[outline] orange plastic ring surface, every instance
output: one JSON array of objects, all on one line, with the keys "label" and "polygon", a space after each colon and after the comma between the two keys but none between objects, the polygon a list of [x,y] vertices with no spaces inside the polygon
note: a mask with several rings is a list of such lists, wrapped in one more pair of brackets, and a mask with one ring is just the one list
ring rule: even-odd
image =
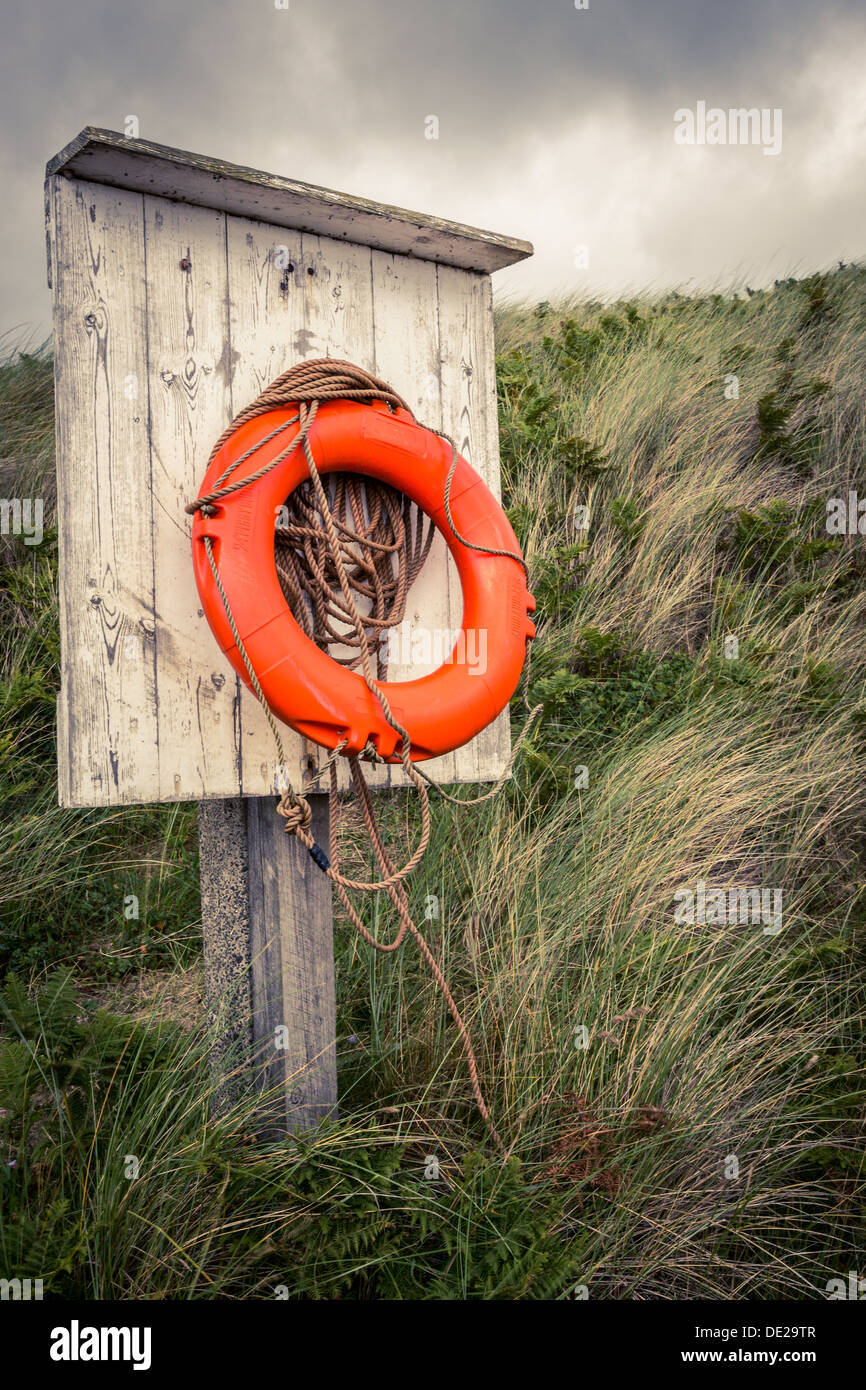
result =
[{"label": "orange plastic ring surface", "polygon": [[[526,639],[536,633],[528,615],[536,609],[521,565],[512,557],[481,554],[463,545],[451,531],[444,509],[445,482],[453,459],[450,444],[417,424],[405,410],[391,411],[383,401],[363,404],[340,400],[321,404],[308,437],[319,472],[347,471],[375,478],[406,494],[431,518],[446,540],[459,573],[463,593],[462,641],[486,638],[486,664],[448,661],[429,674],[414,680],[380,683],[397,721],[410,733],[412,761],[438,756],[469,742],[501,712],[517,687],[524,659]],[[280,507],[309,473],[303,449],[296,449],[266,476],[215,503],[212,517],[195,512],[192,531],[195,577],[204,612],[220,646],[249,688],[249,677],[231,632],[202,540],[210,537],[213,555],[240,637],[272,712],[300,733],[328,749],[347,738],[346,754],[359,754],[370,740],[384,760],[400,761],[400,741],[360,674],[341,665],[309,639],[291,614],[279,583],[274,554],[274,531]],[[455,528],[467,541],[520,554],[518,542],[500,505],[464,458],[458,455],[449,498]],[[218,480],[234,459],[240,458],[298,412],[292,405],[263,414],[239,426],[216,455],[201,485],[200,498],[218,489]],[[289,446],[298,429],[284,431],[260,447],[229,476],[229,484],[253,474]]]}]

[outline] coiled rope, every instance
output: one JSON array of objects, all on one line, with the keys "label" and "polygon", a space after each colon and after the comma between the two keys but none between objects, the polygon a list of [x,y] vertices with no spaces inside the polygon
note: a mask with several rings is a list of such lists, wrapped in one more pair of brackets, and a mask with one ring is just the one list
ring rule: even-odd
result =
[{"label": "coiled rope", "polygon": [[[358,756],[349,756],[351,778],[381,876],[372,882],[347,878],[339,870],[337,760],[348,740],[338,743],[313,781],[330,772],[330,862],[310,833],[312,814],[308,801],[287,781],[276,811],[285,819],[285,831],[297,837],[334,884],[353,925],[371,947],[386,954],[398,950],[408,930],[414,937],[453,1018],[463,1049],[476,1105],[496,1145],[503,1147],[480,1088],[477,1063],[469,1032],[426,939],[412,919],[404,881],[422,859],[431,835],[428,784],[456,804],[476,804],[499,792],[541,706],[532,710],[504,771],[491,791],[470,801],[448,795],[412,764],[410,735],[396,719],[380,684],[388,668],[382,636],[403,619],[407,594],[429,552],[436,528],[409,499],[386,485],[349,474],[330,474],[330,496],[316,466],[308,437],[321,402],[332,400],[381,401],[414,415],[404,400],[386,383],[349,362],[321,358],[292,366],[237,415],[213,446],[207,468],[238,426],[275,408],[297,403],[297,413],[230,465],[212,491],[186,506],[186,511],[212,515],[219,500],[261,479],[301,446],[311,475],[289,498],[275,533],[275,557],[280,583],[291,611],[307,635],[323,648],[336,643],[357,652],[338,661],[361,670],[365,682],[401,741],[401,763],[420,797],[421,833],[417,846],[401,868],[396,869],[382,837]],[[401,921],[392,941],[379,941],[365,926],[348,896],[349,890],[387,893]],[[282,770],[287,768],[281,736],[238,632],[215,561],[209,537],[204,538],[206,554],[235,642],[274,737]],[[285,450],[249,477],[230,483],[229,476],[262,446],[295,425],[300,426]],[[432,430],[451,445],[452,459],[444,494],[444,509],[453,534],[463,545],[486,554],[511,556],[527,570],[520,554],[480,546],[459,535],[450,512],[450,488],[457,461],[456,443],[441,430]],[[360,756],[370,761],[383,761],[370,744]],[[359,612],[355,595],[368,602],[368,613]]]}]

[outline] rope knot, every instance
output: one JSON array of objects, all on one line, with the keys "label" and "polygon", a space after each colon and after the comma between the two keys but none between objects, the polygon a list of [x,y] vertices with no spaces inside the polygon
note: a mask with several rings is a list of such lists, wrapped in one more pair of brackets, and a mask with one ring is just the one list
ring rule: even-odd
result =
[{"label": "rope knot", "polygon": [[299,830],[309,831],[312,820],[312,812],[308,801],[303,796],[287,791],[283,793],[276,810],[286,821],[285,830],[288,835],[297,834]]},{"label": "rope knot", "polygon": [[379,763],[384,764],[386,760],[378,751],[374,743],[369,738],[366,744],[360,755],[361,759],[375,764]]}]

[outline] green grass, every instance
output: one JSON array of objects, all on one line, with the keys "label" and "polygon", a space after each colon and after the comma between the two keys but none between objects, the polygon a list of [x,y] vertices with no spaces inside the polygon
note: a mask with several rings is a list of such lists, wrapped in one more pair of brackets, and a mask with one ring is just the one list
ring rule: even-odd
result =
[{"label": "green grass", "polygon": [[[434,838],[409,892],[418,919],[435,893],[440,916],[426,925],[477,1045],[483,1087],[511,1158],[487,1148],[446,1008],[413,948],[375,960],[344,919],[336,919],[341,1120],[302,1142],[256,1143],[248,1107],[211,1121],[205,1021],[136,1021],[98,1007],[101,990],[158,965],[167,984],[197,956],[200,934],[193,808],[62,812],[54,804],[53,704],[58,675],[53,540],[29,548],[6,539],[0,583],[1,804],[0,959],[7,975],[0,1054],[0,1121],[7,1153],[0,1199],[0,1273],[44,1278],[47,1292],[114,1297],[426,1299],[603,1298],[813,1298],[863,1262],[864,775],[866,771],[866,538],[827,535],[826,500],[866,489],[866,271],[850,267],[752,295],[504,307],[496,317],[504,502],[529,557],[541,620],[528,697],[545,708],[500,799],[473,810],[435,801]],[[51,459],[51,362],[43,351],[0,367],[0,455],[36,490]],[[784,927],[677,923],[674,895],[702,881],[713,888],[782,890]],[[395,844],[415,827],[413,800],[397,796],[385,816]],[[364,907],[378,932],[391,926],[379,902]],[[139,1176],[125,1176],[127,1154],[139,1157]]]}]

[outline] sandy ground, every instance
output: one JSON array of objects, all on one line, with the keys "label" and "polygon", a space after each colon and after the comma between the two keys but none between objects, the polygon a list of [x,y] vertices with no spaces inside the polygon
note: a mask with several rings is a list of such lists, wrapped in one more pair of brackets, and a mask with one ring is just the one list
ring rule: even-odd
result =
[{"label": "sandy ground", "polygon": [[142,972],[131,979],[107,986],[92,993],[89,998],[99,1007],[146,1021],[169,1019],[186,1028],[193,1028],[203,1021],[204,1009],[204,979],[202,962],[197,962],[186,971],[155,970]]}]

